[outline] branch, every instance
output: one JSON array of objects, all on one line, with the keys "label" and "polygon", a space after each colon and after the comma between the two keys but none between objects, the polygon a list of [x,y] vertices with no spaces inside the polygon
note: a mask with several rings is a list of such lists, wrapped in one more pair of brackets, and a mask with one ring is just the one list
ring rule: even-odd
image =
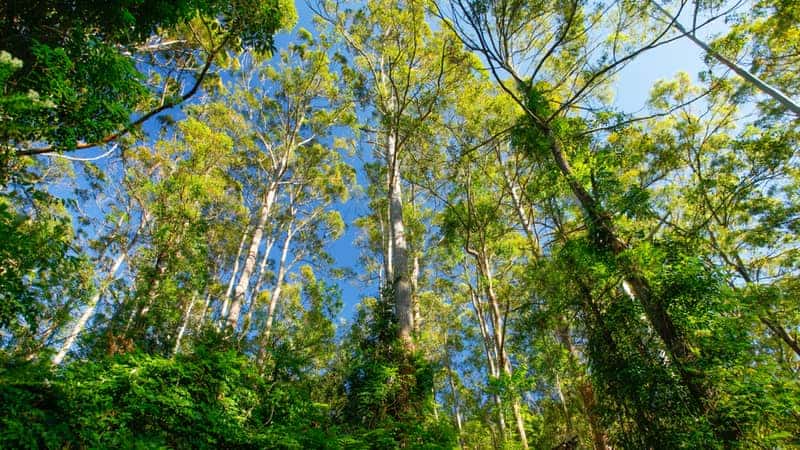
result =
[{"label": "branch", "polygon": [[[73,148],[63,151],[73,151],[91,148],[108,143],[128,134],[135,128],[167,109],[177,106],[188,100],[196,94],[215,59],[217,55],[223,48],[231,37],[233,33],[229,33],[218,47],[211,51],[199,75],[191,89],[176,100],[164,104],[152,110],[131,122],[121,130],[108,135],[95,142],[78,142]],[[50,146],[38,148],[20,149],[16,151],[16,155],[23,156],[31,156],[52,153],[59,150],[51,145]]]}]

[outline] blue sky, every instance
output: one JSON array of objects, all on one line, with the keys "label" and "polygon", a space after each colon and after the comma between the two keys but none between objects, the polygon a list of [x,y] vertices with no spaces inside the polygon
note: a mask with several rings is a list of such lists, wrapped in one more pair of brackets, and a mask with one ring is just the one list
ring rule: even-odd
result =
[{"label": "blue sky", "polygon": [[[650,88],[656,80],[674,77],[677,72],[686,70],[696,81],[698,72],[704,69],[703,56],[699,49],[686,39],[682,39],[643,54],[622,70],[615,85],[615,106],[626,112],[633,113],[644,110]],[[358,264],[359,251],[353,244],[360,231],[352,224],[356,218],[369,213],[364,196],[356,196],[339,208],[345,222],[350,225],[342,238],[330,245],[329,250],[334,256],[338,266],[352,269],[358,273],[362,273]],[[378,286],[365,286],[355,278],[354,280],[335,280],[342,290],[345,307],[341,314],[341,318],[350,319],[355,311],[355,306],[363,296],[376,296]],[[298,20],[297,27],[314,30],[313,15],[304,2],[297,2]],[[370,160],[369,151],[362,146],[363,154],[348,160],[359,172],[359,183],[365,185],[365,180],[361,166],[364,160]],[[286,47],[291,39],[291,33],[283,33],[276,37],[276,45],[278,49]],[[93,156],[103,153],[105,149],[93,149],[80,152],[75,152],[74,156],[82,157]],[[152,120],[146,125],[145,130],[152,131],[156,129],[158,121]],[[716,31],[722,30],[723,26],[718,24]],[[174,110],[172,115],[179,116]]]}]

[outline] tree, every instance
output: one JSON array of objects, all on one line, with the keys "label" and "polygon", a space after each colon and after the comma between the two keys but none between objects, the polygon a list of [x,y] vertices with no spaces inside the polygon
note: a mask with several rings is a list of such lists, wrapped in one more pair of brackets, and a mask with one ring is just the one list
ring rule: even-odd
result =
[{"label": "tree", "polygon": [[353,55],[355,67],[350,79],[365,96],[363,101],[370,114],[375,114],[377,141],[373,146],[375,157],[381,162],[382,186],[378,189],[385,197],[385,218],[379,219],[384,225],[383,267],[385,286],[392,290],[399,338],[409,350],[413,349],[413,312],[411,268],[407,235],[407,225],[404,218],[403,173],[411,149],[424,147],[424,132],[431,129],[448,93],[453,92],[460,78],[469,73],[470,66],[459,62],[463,54],[453,35],[444,31],[432,32],[426,23],[425,3],[412,1],[408,3],[382,2],[370,2],[364,7],[352,12],[328,3],[321,4],[319,13],[344,40]]},{"label": "tree", "polygon": [[[233,2],[195,1],[168,2],[155,0],[143,2],[127,2],[111,5],[106,2],[6,2],[0,12],[1,48],[20,61],[22,67],[3,81],[5,94],[15,101],[3,104],[2,114],[7,117],[0,131],[3,147],[13,148],[15,156],[92,147],[110,142],[131,131],[160,112],[176,106],[194,96],[214,63],[228,51],[251,47],[263,50],[272,48],[274,32],[294,21],[294,7],[275,0],[266,2],[245,0]],[[156,66],[158,57],[173,61],[153,81],[161,85],[160,99],[151,96],[143,82],[143,74],[136,69],[134,54],[151,55]],[[183,87],[185,75],[193,69],[198,75],[187,89]],[[144,106],[146,110],[137,118],[130,120],[131,114]]]},{"label": "tree", "polygon": [[[256,199],[255,224],[240,272],[231,274],[232,279],[239,277],[231,294],[229,311],[224,306],[222,312],[228,328],[237,329],[245,297],[252,285],[256,285],[256,263],[267,232],[273,232],[267,239],[263,258],[269,258],[269,251],[277,240],[281,227],[286,229],[281,268],[286,269],[286,256],[293,237],[322,212],[318,207],[346,197],[352,177],[350,171],[340,158],[338,152],[347,150],[347,141],[337,140],[332,147],[322,144],[334,127],[348,125],[353,119],[345,91],[341,91],[338,79],[325,52],[327,44],[323,38],[317,42],[307,31],[300,30],[298,42],[281,53],[279,70],[267,65],[267,61],[256,55],[243,56],[231,82],[223,91],[232,98],[233,107],[245,121],[246,134],[240,142],[244,160],[243,176]],[[289,209],[284,222],[280,223],[281,203],[285,200]],[[281,291],[276,285],[275,296]]]}]

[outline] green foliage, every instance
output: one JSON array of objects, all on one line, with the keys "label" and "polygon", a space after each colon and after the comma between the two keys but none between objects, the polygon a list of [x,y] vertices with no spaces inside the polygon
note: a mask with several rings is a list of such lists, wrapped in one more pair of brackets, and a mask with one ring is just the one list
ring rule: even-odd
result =
[{"label": "green foliage", "polygon": [[45,330],[60,326],[67,318],[71,308],[86,301],[93,291],[91,266],[83,256],[73,252],[71,246],[74,237],[70,218],[59,201],[42,192],[34,191],[33,210],[30,215],[24,214],[14,206],[18,199],[14,196],[0,195],[0,291],[0,327],[5,335],[0,342],[0,352],[8,352],[8,356],[33,354],[42,346],[49,335]]},{"label": "green foliage", "polygon": [[[129,51],[155,34],[166,34],[197,17],[210,18],[214,28],[227,32],[231,48],[247,47],[262,51],[273,49],[273,34],[279,29],[294,22],[294,6],[280,0],[252,0],[222,1],[184,0],[176,2],[158,0],[113,2],[99,1],[84,1],[68,3],[47,1],[28,2],[15,0],[6,3],[0,10],[0,48],[3,52],[0,74],[0,140],[5,146],[28,145],[32,142],[47,142],[57,149],[71,149],[78,141],[95,142],[126,125],[132,113],[151,100],[143,77]],[[9,54],[18,59],[13,74],[7,70]]]},{"label": "green foliage", "polygon": [[378,300],[370,299],[364,303],[348,338],[350,351],[345,364],[344,386],[347,400],[343,418],[344,422],[364,444],[353,448],[375,448],[386,449],[402,447],[415,448],[452,448],[456,438],[450,424],[434,419],[431,414],[432,400],[431,395],[434,379],[435,368],[419,354],[410,354],[396,336],[394,318],[389,301],[390,295],[386,294],[385,298]]},{"label": "green foliage", "polygon": [[80,362],[55,370],[45,364],[26,363],[4,367],[0,373],[0,394],[3,422],[0,428],[0,443],[3,447],[26,448],[102,447],[128,448],[328,448],[339,437],[327,421],[326,408],[311,401],[309,386],[278,379],[265,379],[251,360],[235,351],[224,349],[225,343],[212,333],[196,346],[194,352],[169,359],[137,353],[89,362]]}]

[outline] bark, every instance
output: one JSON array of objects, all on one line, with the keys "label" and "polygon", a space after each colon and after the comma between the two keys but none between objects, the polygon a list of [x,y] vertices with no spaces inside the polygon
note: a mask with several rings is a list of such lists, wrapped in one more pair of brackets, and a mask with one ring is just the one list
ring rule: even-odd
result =
[{"label": "bark", "polygon": [[[579,384],[578,391],[584,411],[586,415],[592,437],[593,446],[595,450],[605,450],[608,446],[606,435],[601,425],[601,419],[597,410],[594,389],[591,381],[584,375]],[[567,351],[572,361],[578,363],[580,362],[580,356],[577,350],[573,344],[568,325],[565,324],[558,329],[556,333],[558,339]]]},{"label": "bark", "polygon": [[128,252],[138,236],[138,231],[137,234],[127,248],[122,251],[117,257],[108,274],[101,284],[97,291],[91,298],[86,307],[59,350],[53,358],[51,362],[55,365],[60,365],[66,355],[73,345],[77,338],[84,329],[89,320],[94,314],[100,299],[107,288],[116,277],[117,272],[127,258]]},{"label": "bark", "polygon": [[[493,321],[494,340],[496,344],[497,354],[497,366],[502,368],[503,372],[510,378],[513,373],[512,367],[505,348],[505,315],[501,313],[499,300],[494,290],[493,278],[485,248],[481,252],[477,265],[484,282],[485,293],[489,301],[491,309],[491,314]],[[515,419],[517,429],[523,448],[528,449],[527,435],[526,435],[524,419],[521,413],[519,398],[515,395],[512,405],[512,409]]]},{"label": "bark", "polygon": [[116,277],[119,270],[128,257],[129,252],[133,249],[141,233],[149,219],[149,217],[145,212],[139,225],[128,243],[115,260],[106,278],[100,285],[96,294],[90,299],[85,310],[81,315],[52,361],[54,365],[59,365],[73,345],[77,338],[84,329],[89,320],[94,314],[101,298],[107,288]]},{"label": "bark", "polygon": [[[630,288],[630,292],[643,307],[649,323],[662,340],[684,384],[690,392],[698,407],[703,408],[711,395],[704,383],[702,371],[694,370],[687,370],[685,364],[692,362],[696,359],[687,340],[679,332],[663,305],[653,296],[649,283],[638,268],[626,261],[619,260],[624,278]],[[617,257],[629,247],[620,239],[616,232],[611,216],[603,210],[594,198],[581,184],[575,176],[558,139],[551,130],[540,126],[541,130],[547,134],[551,141],[550,150],[556,164],[582,208],[590,228],[592,241],[597,250],[609,251]]]},{"label": "bark", "polygon": [[[470,296],[474,311],[478,319],[480,332],[483,340],[488,371],[490,377],[499,377],[500,373],[496,363],[497,357],[497,348],[490,333],[485,319],[482,305],[472,286],[470,284]],[[493,394],[493,400],[497,409],[498,423],[501,439],[505,442],[506,430],[505,418],[503,412],[503,402],[499,395]]]},{"label": "bark", "polygon": [[413,259],[411,278],[412,291],[413,313],[413,327],[414,333],[418,335],[420,333],[421,321],[421,306],[419,300],[419,274],[420,270],[419,255],[415,255]]},{"label": "bark", "polygon": [[389,170],[391,175],[388,193],[390,222],[389,227],[391,250],[392,278],[389,278],[394,293],[394,307],[398,328],[398,337],[407,349],[413,350],[414,346],[412,338],[413,322],[412,297],[412,289],[409,276],[408,251],[408,245],[406,240],[403,211],[401,183],[395,131],[390,131],[387,141],[387,155],[389,155]]},{"label": "bark", "polygon": [[445,365],[448,381],[452,396],[453,410],[454,417],[457,427],[459,439],[459,443],[462,448],[464,448],[463,435],[463,423],[462,414],[460,408],[460,401],[457,388],[455,383],[454,374],[451,365],[451,358],[446,336],[445,338]]},{"label": "bark", "polygon": [[225,295],[223,304],[220,313],[220,317],[226,317],[228,313],[228,309],[239,269],[241,256],[244,249],[248,233],[249,225],[244,231],[241,238],[231,275]]},{"label": "bark", "polygon": [[206,293],[204,302],[196,328],[196,331],[200,331],[205,321],[208,311],[211,300],[211,293]]},{"label": "bark", "polygon": [[778,89],[772,86],[744,68],[735,62],[727,58],[713,49],[705,42],[696,37],[694,30],[689,31],[678,22],[677,18],[664,9],[657,1],[651,2],[661,13],[665,15],[673,26],[710,56],[729,68],[746,81],[765,94],[771,97],[794,114],[800,117],[800,105]]},{"label": "bark", "polygon": [[510,194],[515,212],[519,220],[534,255],[539,256],[541,252],[538,238],[531,219],[528,214],[524,209],[519,183],[513,178],[504,164],[502,156],[499,147],[495,147],[495,152],[498,164],[503,168],[503,176],[506,191]]},{"label": "bark", "polygon": [[257,225],[254,231],[246,258],[239,281],[236,286],[228,315],[226,320],[227,328],[235,331],[238,324],[240,314],[243,302],[250,283],[250,280],[255,269],[258,254],[263,238],[264,230],[277,194],[277,182],[273,182],[269,187],[265,195],[261,208]]},{"label": "bark", "polygon": [[242,327],[242,337],[248,333],[256,305],[256,301],[259,293],[260,293],[263,286],[264,275],[271,251],[275,241],[275,237],[270,237],[267,242],[259,267],[257,279],[251,294],[250,301]]},{"label": "bark", "polygon": [[173,356],[177,354],[179,350],[181,342],[186,330],[188,323],[190,319],[192,310],[196,301],[197,293],[195,292],[192,297],[187,306],[181,326],[178,331],[176,338],[175,345],[173,349]]},{"label": "bark", "polygon": [[[287,235],[282,247],[278,271],[275,286],[271,294],[266,319],[265,327],[261,341],[262,347],[261,352],[264,353],[270,339],[273,325],[276,307],[282,291],[283,281],[286,275],[287,267],[288,254],[293,234],[291,224],[287,231]],[[261,360],[264,361],[262,356]]]},{"label": "bark", "polygon": [[569,411],[563,391],[558,373],[555,374],[556,389],[562,409],[566,423],[567,431],[567,436],[573,435],[574,425],[573,427],[572,417]]},{"label": "bark", "polygon": [[[732,252],[732,256],[725,252],[719,244],[713,231],[708,227],[709,235],[712,245],[720,255],[723,261],[734,269],[742,278],[748,284],[753,284],[754,280],[741,257],[736,251]],[[800,358],[800,343],[794,338],[776,321],[764,314],[758,316],[760,322],[766,326],[776,336],[780,339]],[[717,222],[720,226],[726,226],[714,215]],[[711,209],[711,205],[706,201],[707,206]],[[698,176],[700,175],[698,170]]]}]

